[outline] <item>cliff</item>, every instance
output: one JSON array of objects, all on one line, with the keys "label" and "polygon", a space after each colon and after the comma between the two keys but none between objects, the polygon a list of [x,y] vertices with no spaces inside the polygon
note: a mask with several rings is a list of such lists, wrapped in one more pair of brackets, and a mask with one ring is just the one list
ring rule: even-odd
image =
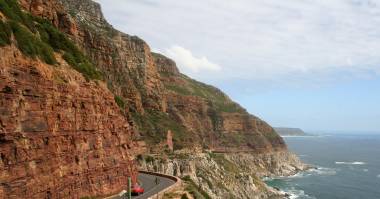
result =
[{"label": "cliff", "polygon": [[[215,88],[196,81],[179,73],[173,61],[159,54],[151,53],[148,45],[143,41],[135,36],[130,36],[114,29],[106,21],[101,13],[99,5],[89,0],[74,1],[70,0],[60,0],[78,23],[78,33],[70,35],[74,38],[100,70],[105,74],[105,78],[111,91],[121,98],[125,104],[126,110],[132,119],[134,125],[139,134],[139,140],[146,141],[150,147],[165,142],[166,135],[168,130],[173,131],[173,141],[175,149],[198,146],[220,150],[226,150],[230,148],[236,150],[262,150],[285,149],[286,147],[283,141],[267,123],[249,114],[237,104],[233,102],[223,93]],[[155,151],[161,149],[151,149]]]},{"label": "cliff", "polygon": [[159,54],[154,54],[155,62],[160,73],[162,82],[167,90],[166,97],[168,104],[167,111],[172,118],[183,125],[187,132],[193,135],[192,139],[188,142],[198,144],[203,147],[215,151],[254,151],[259,152],[272,151],[286,149],[286,146],[284,142],[267,123],[256,117],[250,114],[238,104],[234,102],[220,90],[212,86],[199,82],[179,73],[175,63],[169,59]]},{"label": "cliff", "polygon": [[[253,195],[258,198],[278,197],[279,193],[265,185],[259,178],[272,175],[290,175],[306,167],[293,155],[289,153],[283,140],[270,125],[249,113],[217,88],[194,80],[181,73],[174,62],[162,55],[151,52],[149,47],[142,39],[115,30],[104,18],[99,5],[91,0],[18,0],[23,12],[14,0],[0,0],[1,17],[0,51],[1,55],[0,110],[0,196],[7,198],[78,198],[86,196],[103,196],[123,190],[128,176],[136,177],[137,168],[160,172],[183,177],[190,188],[210,195],[214,198],[221,198],[228,193],[231,198],[249,198]],[[136,154],[138,159],[139,165],[135,162]]]},{"label": "cliff", "polygon": [[277,133],[282,136],[304,136],[308,135],[301,129],[297,128],[289,128],[281,127],[278,127],[274,128]]},{"label": "cliff", "polygon": [[[86,57],[79,52],[71,42],[56,30],[53,24],[58,25],[60,16],[48,2],[44,4],[49,10],[39,6],[32,8],[34,13],[50,19],[52,23],[31,16],[21,11],[16,2],[0,0],[0,7],[0,67],[0,198],[79,198],[89,196],[101,196],[119,192],[127,184],[128,176],[136,176],[137,169],[133,159],[132,129],[114,99],[114,95],[109,91],[104,83],[95,79],[100,77],[96,70],[90,65],[84,66]],[[70,65],[64,58],[67,54],[77,52],[76,59],[83,59],[81,65]],[[58,44],[42,36],[46,32],[51,38],[56,32],[60,39]],[[24,7],[34,7],[34,3],[29,4],[23,3]]]}]

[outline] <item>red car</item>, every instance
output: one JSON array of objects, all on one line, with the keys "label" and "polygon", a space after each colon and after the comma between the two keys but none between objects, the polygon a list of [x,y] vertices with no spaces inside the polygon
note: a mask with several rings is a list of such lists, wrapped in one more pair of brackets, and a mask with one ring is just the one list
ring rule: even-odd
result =
[{"label": "red car", "polygon": [[144,193],[144,189],[140,186],[138,185],[134,185],[136,186],[133,186],[131,191],[132,195],[139,195]]}]

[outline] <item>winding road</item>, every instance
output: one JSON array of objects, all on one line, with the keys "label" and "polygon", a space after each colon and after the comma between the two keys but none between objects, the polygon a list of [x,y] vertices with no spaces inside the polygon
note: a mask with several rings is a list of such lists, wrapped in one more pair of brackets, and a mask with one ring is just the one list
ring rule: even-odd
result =
[{"label": "winding road", "polygon": [[[168,178],[152,175],[141,173],[139,173],[138,179],[140,184],[141,184],[145,191],[143,195],[133,197],[131,198],[138,199],[147,199],[147,198],[152,196],[157,193],[172,185],[176,182]],[[158,183],[156,186],[156,178],[158,178]]]},{"label": "winding road", "polygon": [[[164,177],[148,174],[143,173],[139,173],[138,180],[140,184],[144,189],[145,190],[144,194],[143,194],[139,196],[132,196],[133,199],[146,199],[158,193],[166,188],[171,186],[171,185],[175,184],[175,181],[171,179]],[[115,196],[111,198],[114,199],[121,199],[124,197]],[[158,178],[158,184],[156,184],[156,178]]]}]

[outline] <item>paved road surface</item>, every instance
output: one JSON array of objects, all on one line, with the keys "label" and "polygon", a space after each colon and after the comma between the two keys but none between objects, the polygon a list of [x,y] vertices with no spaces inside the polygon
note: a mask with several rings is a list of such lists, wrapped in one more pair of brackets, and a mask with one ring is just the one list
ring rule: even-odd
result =
[{"label": "paved road surface", "polygon": [[[168,187],[174,184],[176,182],[170,179],[158,176],[153,176],[151,175],[140,173],[139,174],[138,179],[145,191],[144,194],[137,197],[132,197],[135,199],[145,199],[151,196]],[[155,182],[156,177],[157,177],[159,182],[157,186]]]},{"label": "paved road surface", "polygon": [[[158,176],[151,175],[142,173],[139,173],[138,180],[140,184],[141,184],[145,191],[144,194],[143,194],[139,196],[132,196],[133,199],[147,199],[147,198],[152,196],[162,190],[174,184],[176,182],[170,179]],[[155,180],[157,176],[159,182],[156,186]],[[121,197],[115,197],[112,199],[118,199]]]}]

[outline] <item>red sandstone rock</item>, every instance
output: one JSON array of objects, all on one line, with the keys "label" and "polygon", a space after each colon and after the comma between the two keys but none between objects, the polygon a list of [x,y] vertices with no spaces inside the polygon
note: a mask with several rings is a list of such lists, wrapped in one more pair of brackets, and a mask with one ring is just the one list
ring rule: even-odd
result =
[{"label": "red sandstone rock", "polygon": [[[83,77],[66,65],[58,66],[51,66],[26,58],[14,47],[2,47],[0,51],[0,174],[0,198],[79,198],[85,196],[105,195],[118,192],[124,188],[127,183],[127,176],[136,175],[136,169],[132,160],[132,149],[133,145],[131,141],[132,133],[131,128],[115,103],[113,95],[103,86],[99,86],[93,82],[86,82]],[[59,78],[63,78],[69,83],[62,83]]]}]

